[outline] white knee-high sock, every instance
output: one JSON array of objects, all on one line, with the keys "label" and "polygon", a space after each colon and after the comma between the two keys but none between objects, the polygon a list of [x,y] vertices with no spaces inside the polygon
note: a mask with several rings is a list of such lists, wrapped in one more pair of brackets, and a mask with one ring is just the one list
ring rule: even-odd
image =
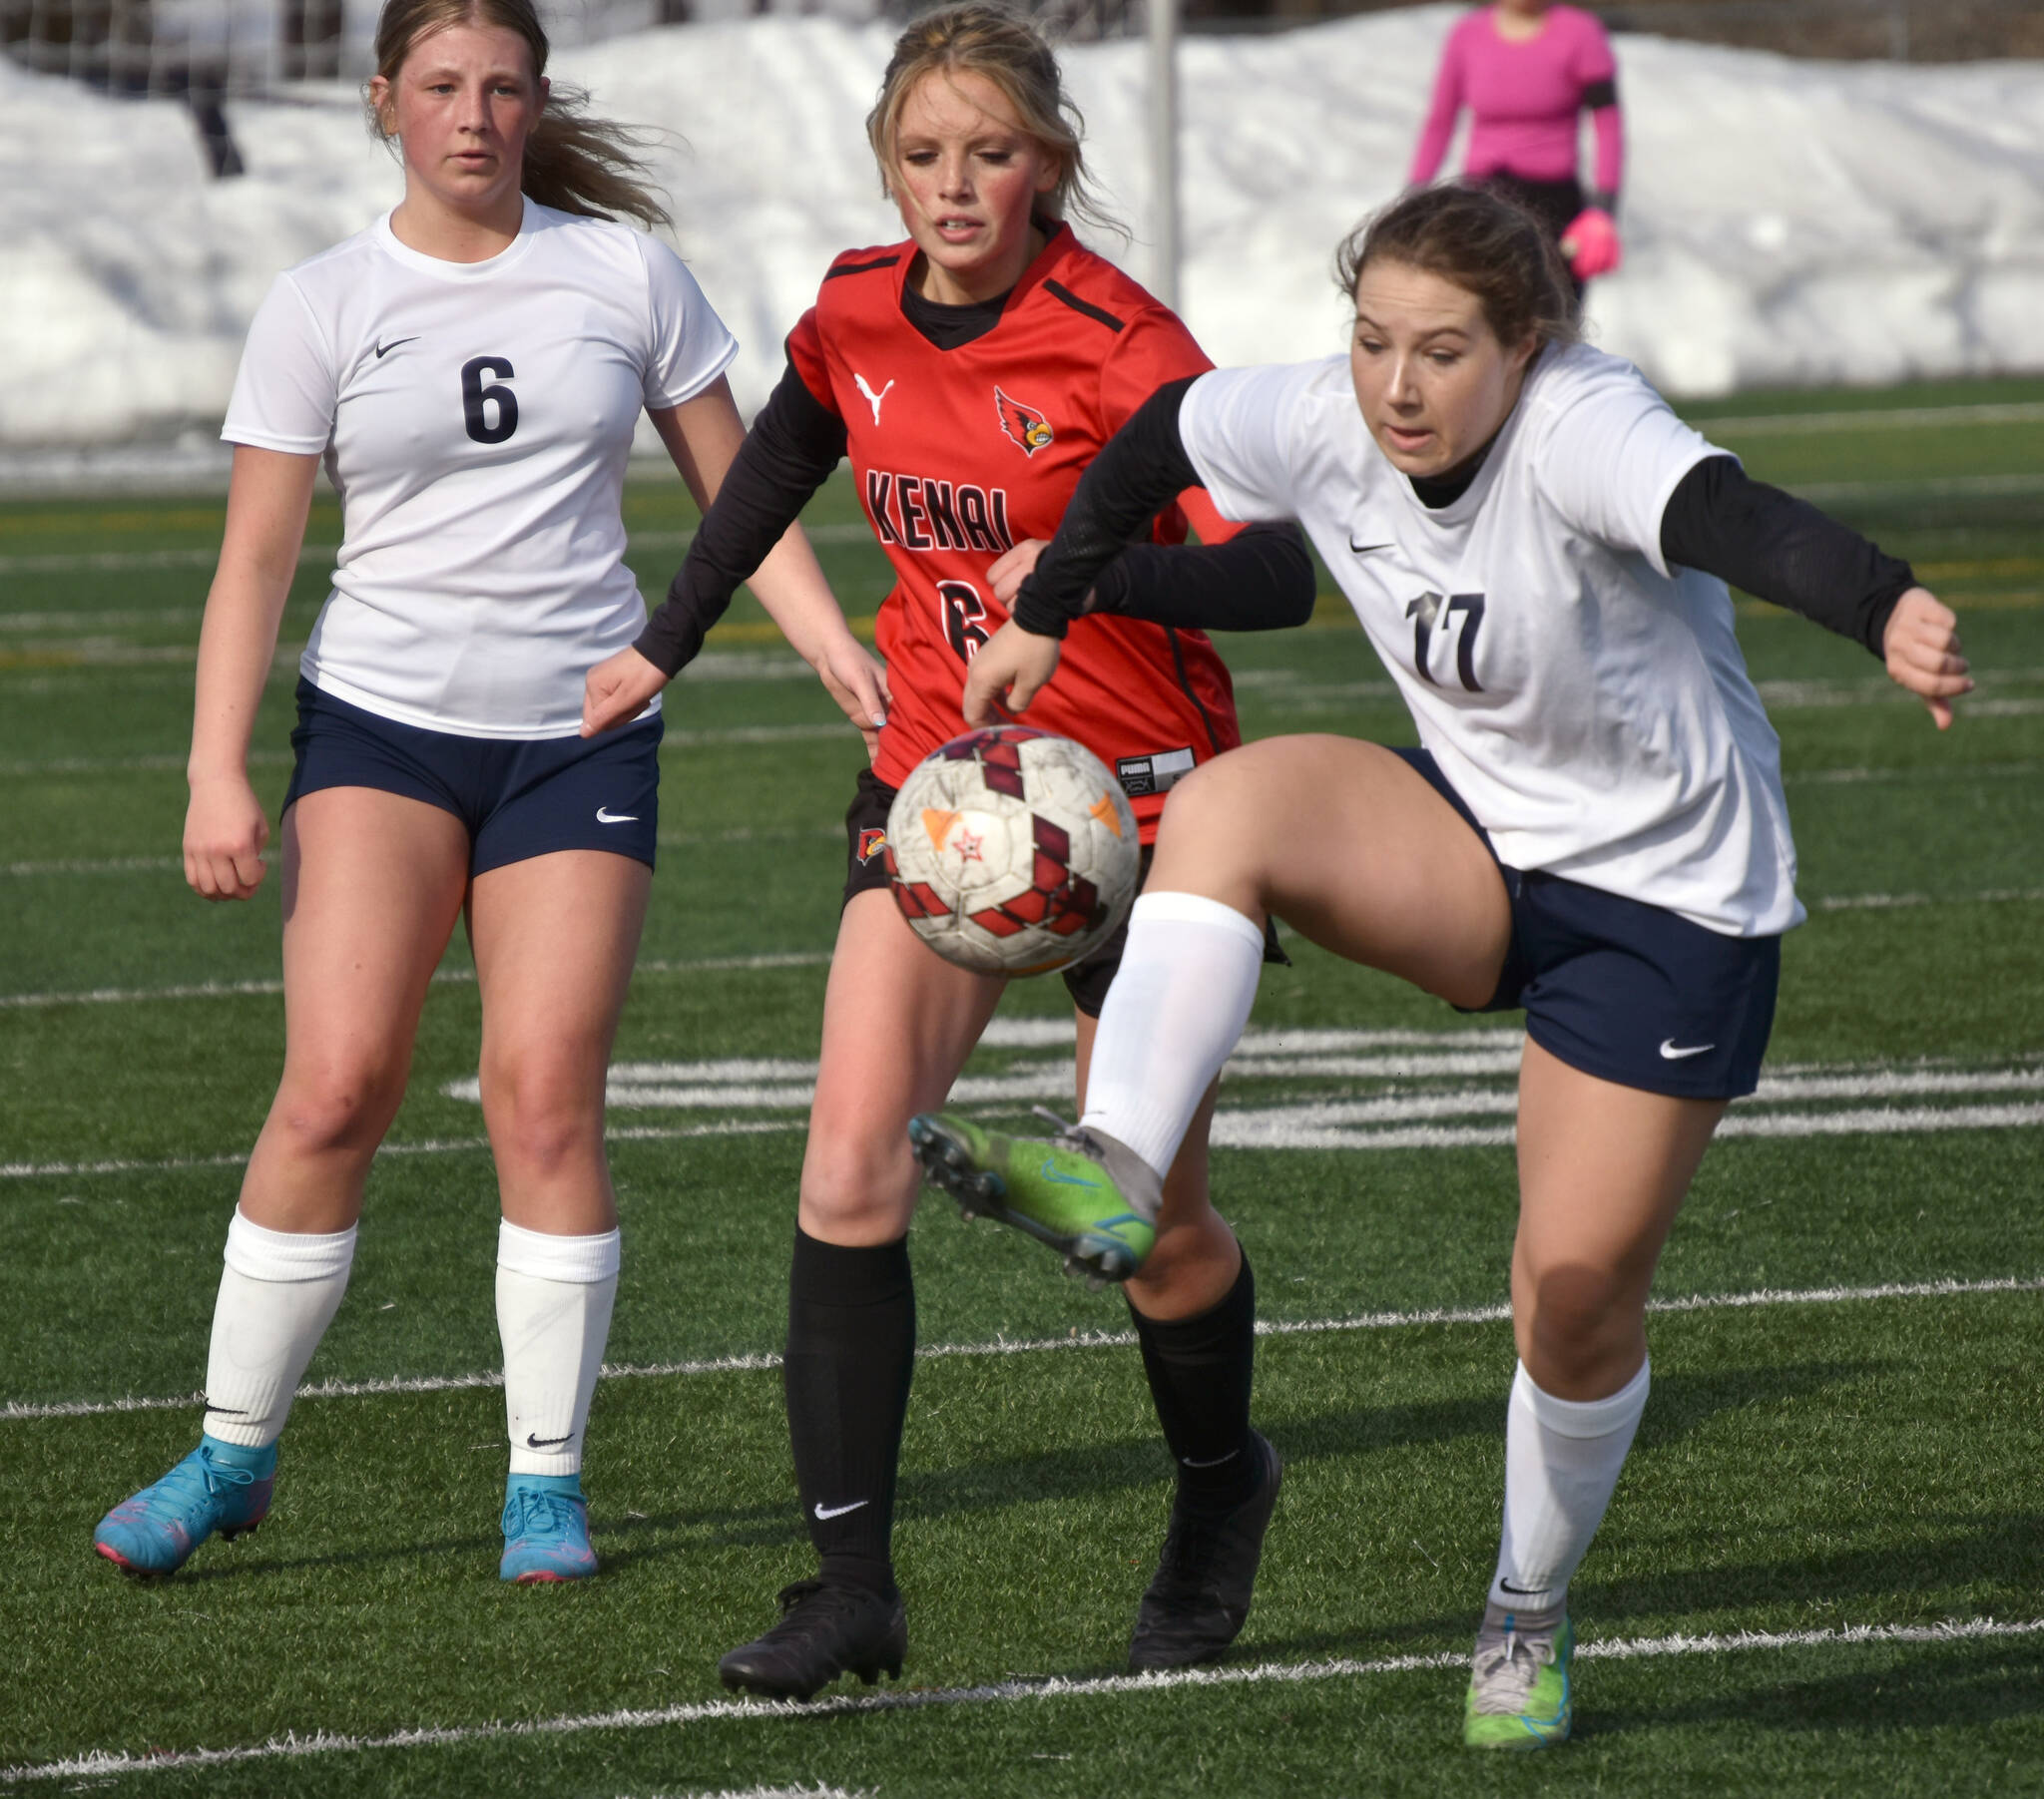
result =
[{"label": "white knee-high sock", "polygon": [[1235,909],[1202,896],[1170,891],[1141,894],[1131,913],[1126,949],[1103,1009],[1090,1066],[1084,1124],[1128,1146],[1161,1176],[1168,1171],[1199,1106],[1247,1024],[1260,979],[1265,943],[1263,929]]},{"label": "white knee-high sock", "polygon": [[580,1472],[584,1433],[611,1321],[621,1259],[621,1235],[617,1229],[593,1235],[565,1236],[533,1232],[504,1221],[500,1227],[496,1299],[504,1361],[511,1474],[569,1475]]},{"label": "white knee-high sock", "polygon": [[228,1231],[223,1278],[215,1312],[207,1376],[205,1431],[217,1439],[255,1449],[274,1442],[284,1426],[298,1384],[346,1289],[356,1238],[355,1228],[328,1234],[285,1233],[256,1225],[237,1209]]},{"label": "white knee-high sock", "polygon": [[1506,1487],[1501,1548],[1489,1601],[1509,1612],[1541,1612],[1562,1605],[1569,1581],[1603,1519],[1638,1426],[1650,1388],[1650,1364],[1644,1365],[1619,1392],[1593,1402],[1559,1400],[1536,1386],[1521,1363],[1516,1372],[1508,1411]]}]

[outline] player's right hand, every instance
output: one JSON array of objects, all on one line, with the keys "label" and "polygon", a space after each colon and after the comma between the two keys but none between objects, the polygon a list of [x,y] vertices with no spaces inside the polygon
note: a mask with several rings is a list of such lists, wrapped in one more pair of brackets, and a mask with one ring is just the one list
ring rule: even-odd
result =
[{"label": "player's right hand", "polygon": [[193,780],[183,842],[185,877],[194,891],[210,901],[246,900],[257,892],[266,871],[260,853],[268,841],[269,826],[259,801],[245,774],[201,778]]},{"label": "player's right hand", "polygon": [[1021,713],[1056,673],[1060,654],[1059,639],[1031,634],[1010,620],[976,651],[968,667],[962,702],[963,717],[968,725],[976,727],[996,724],[1004,714]]},{"label": "player's right hand", "polygon": [[636,718],[671,678],[635,650],[629,647],[592,668],[586,676],[581,735],[589,738]]}]

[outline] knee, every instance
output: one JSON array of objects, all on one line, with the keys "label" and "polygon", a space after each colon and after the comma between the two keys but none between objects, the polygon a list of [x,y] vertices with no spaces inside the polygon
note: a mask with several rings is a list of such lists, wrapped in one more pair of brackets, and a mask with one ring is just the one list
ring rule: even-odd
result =
[{"label": "knee", "polygon": [[915,1196],[917,1177],[904,1130],[882,1137],[870,1131],[832,1128],[826,1120],[813,1118],[800,1180],[800,1210],[804,1228],[835,1241],[891,1240],[905,1229]]},{"label": "knee", "polygon": [[1617,1378],[1620,1383],[1636,1366],[1644,1345],[1644,1310],[1623,1283],[1598,1271],[1575,1268],[1551,1271],[1530,1281],[1531,1305],[1521,1304],[1517,1332],[1521,1357],[1536,1384],[1560,1397],[1597,1397]]},{"label": "knee", "polygon": [[402,1067],[348,1064],[324,1066],[310,1072],[287,1070],[270,1114],[270,1128],[282,1137],[290,1152],[309,1157],[352,1152],[365,1155],[372,1153],[390,1124],[402,1096],[407,1071]]},{"label": "knee", "polygon": [[481,1099],[493,1146],[501,1162],[515,1163],[525,1173],[545,1175],[557,1171],[602,1142],[603,1092],[575,1071],[545,1056],[486,1061],[480,1077]]},{"label": "knee", "polygon": [[1148,1318],[1164,1321],[1193,1317],[1210,1310],[1226,1298],[1239,1277],[1243,1257],[1231,1227],[1208,1207],[1202,1216],[1171,1223],[1161,1228],[1151,1252],[1139,1272],[1126,1283],[1129,1295],[1136,1308]]}]

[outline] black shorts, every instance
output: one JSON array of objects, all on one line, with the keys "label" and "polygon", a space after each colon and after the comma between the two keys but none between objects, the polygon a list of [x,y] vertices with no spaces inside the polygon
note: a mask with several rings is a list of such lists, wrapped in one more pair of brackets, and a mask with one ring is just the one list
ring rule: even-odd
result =
[{"label": "black shorts", "polygon": [[441,732],[392,720],[327,694],[300,677],[296,689],[298,723],[290,735],[295,757],[283,809],[308,792],[335,787],[364,787],[400,794],[441,808],[462,820],[471,840],[470,875],[564,849],[601,849],[655,865],[659,752],[664,726],[660,715],[592,738],[496,739]]},{"label": "black shorts", "polygon": [[[1712,931],[1656,906],[1543,872],[1515,870],[1500,863],[1512,909],[1512,937],[1496,993],[1478,1012],[1524,1009],[1528,1037],[1570,1067],[1619,1085],[1682,1098],[1732,1099],[1755,1092],[1775,1013],[1780,971],[1780,937],[1736,938]],[[1440,793],[1490,848],[1488,836],[1426,750],[1393,750]]]},{"label": "black shorts", "polygon": [[[884,860],[888,814],[897,790],[881,781],[870,768],[859,771],[855,793],[845,815],[848,858],[843,897],[846,904],[858,892],[886,889],[889,883]],[[1078,1011],[1089,1017],[1098,1019],[1126,945],[1126,919],[1113,935],[1088,956],[1059,972]],[[1275,921],[1267,921],[1265,962],[1289,966],[1289,959],[1279,945]],[[1153,850],[1144,846],[1141,863],[1142,877],[1147,880]]]}]

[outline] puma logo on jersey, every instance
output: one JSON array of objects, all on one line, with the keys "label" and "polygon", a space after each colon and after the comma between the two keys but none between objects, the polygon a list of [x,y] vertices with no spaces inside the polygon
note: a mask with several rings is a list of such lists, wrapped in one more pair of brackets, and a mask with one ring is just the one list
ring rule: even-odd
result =
[{"label": "puma logo on jersey", "polygon": [[854,381],[860,393],[870,405],[875,426],[880,423],[881,408],[883,400],[896,382],[891,378],[877,393],[872,389],[863,375],[854,372]]},{"label": "puma logo on jersey", "polygon": [[1031,457],[1054,440],[1054,431],[1040,412],[1013,399],[997,385],[995,391],[997,414],[1004,433]]}]

